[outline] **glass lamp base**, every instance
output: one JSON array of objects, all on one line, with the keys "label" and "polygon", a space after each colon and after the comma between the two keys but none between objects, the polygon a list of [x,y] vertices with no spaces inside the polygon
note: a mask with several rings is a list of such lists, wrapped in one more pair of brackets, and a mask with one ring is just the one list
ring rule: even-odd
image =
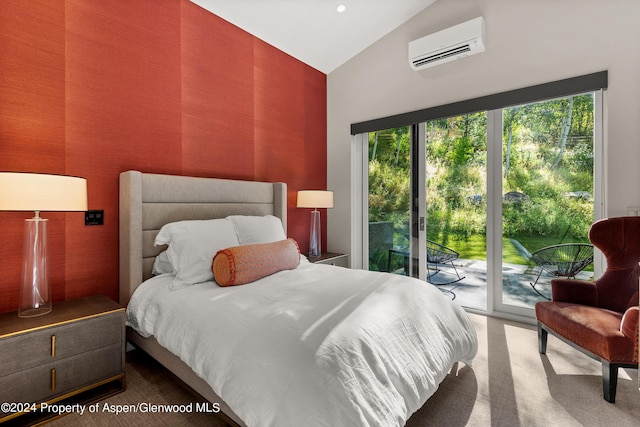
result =
[{"label": "glass lamp base", "polygon": [[33,317],[43,315],[52,311],[52,307],[49,276],[47,260],[47,220],[40,218],[37,214],[34,218],[25,220],[25,230],[23,256],[23,267],[22,282],[20,290],[18,317]]},{"label": "glass lamp base", "polygon": [[321,229],[320,212],[317,210],[313,210],[311,213],[310,240],[310,244],[309,256],[314,257],[320,256],[321,252]]},{"label": "glass lamp base", "polygon": [[18,316],[22,318],[36,317],[39,316],[46,314],[52,311],[52,308],[50,303],[45,306],[41,306],[37,308],[25,309],[19,310],[19,312]]}]

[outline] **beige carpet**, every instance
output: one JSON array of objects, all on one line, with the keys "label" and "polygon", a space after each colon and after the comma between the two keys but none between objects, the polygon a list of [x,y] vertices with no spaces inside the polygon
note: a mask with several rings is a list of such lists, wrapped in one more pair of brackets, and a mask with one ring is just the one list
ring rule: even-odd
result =
[{"label": "beige carpet", "polygon": [[[471,318],[475,324],[479,339],[479,352],[471,368],[461,364],[455,367],[443,382],[436,393],[408,422],[407,427],[432,426],[611,426],[620,427],[640,425],[640,392],[638,388],[638,371],[630,369],[620,371],[616,404],[608,404],[602,397],[601,366],[596,362],[549,335],[547,356],[539,355],[537,349],[537,332],[533,326],[471,314]],[[111,404],[126,404],[141,401],[157,404],[186,404],[199,401],[160,366],[144,354],[135,351],[128,353],[127,374],[128,390],[107,400]],[[211,415],[202,413],[174,414],[140,413],[115,415],[106,413],[86,415],[69,415],[53,422],[50,426],[215,426],[224,426],[223,422]]]},{"label": "beige carpet", "polygon": [[548,338],[547,355],[539,355],[537,348],[537,329],[533,326],[476,315],[470,315],[476,327],[479,340],[479,351],[472,368],[461,365],[443,381],[438,391],[410,420],[407,426],[535,426],[640,426],[640,392],[638,388],[638,371],[634,369],[620,370],[616,403],[611,405],[602,398],[601,365],[552,336]]}]

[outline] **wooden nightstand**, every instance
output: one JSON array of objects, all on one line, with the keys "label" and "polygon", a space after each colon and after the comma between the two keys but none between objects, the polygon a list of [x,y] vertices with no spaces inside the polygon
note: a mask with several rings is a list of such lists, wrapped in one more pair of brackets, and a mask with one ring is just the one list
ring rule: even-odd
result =
[{"label": "wooden nightstand", "polygon": [[39,422],[57,415],[39,408],[41,404],[87,404],[123,391],[125,387],[125,309],[104,295],[53,304],[53,312],[43,316],[28,318],[19,318],[16,313],[0,313],[0,401],[3,405],[0,411],[0,423],[25,425]]},{"label": "wooden nightstand", "polygon": [[308,256],[309,261],[312,263],[333,265],[348,268],[349,264],[349,256],[346,254],[327,252],[323,252],[321,255],[316,257]]}]

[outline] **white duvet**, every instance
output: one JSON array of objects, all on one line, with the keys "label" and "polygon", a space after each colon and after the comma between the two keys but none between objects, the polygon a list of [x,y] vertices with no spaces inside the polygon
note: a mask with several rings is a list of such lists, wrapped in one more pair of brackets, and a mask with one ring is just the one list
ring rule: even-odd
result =
[{"label": "white duvet", "polygon": [[403,276],[323,265],[302,263],[297,269],[278,273],[250,284],[226,288],[207,282],[176,290],[170,290],[171,275],[157,276],[143,283],[133,295],[127,309],[128,324],[145,337],[153,335],[161,345],[177,355],[211,386],[249,426],[403,426],[408,418],[434,393],[454,363],[461,361],[469,365],[477,352],[477,337],[472,324],[461,307],[427,283]]}]

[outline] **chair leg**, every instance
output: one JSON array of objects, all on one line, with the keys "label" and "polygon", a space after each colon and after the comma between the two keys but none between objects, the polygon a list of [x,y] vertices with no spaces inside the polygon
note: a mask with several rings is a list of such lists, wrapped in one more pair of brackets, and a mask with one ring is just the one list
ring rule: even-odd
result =
[{"label": "chair leg", "polygon": [[542,354],[546,354],[547,340],[548,336],[548,332],[544,329],[543,328],[539,321],[538,324],[538,341],[539,353]]},{"label": "chair leg", "polygon": [[547,296],[542,294],[536,287],[543,270],[540,266],[538,275],[533,283],[530,282],[530,285],[535,292],[539,295],[547,300],[551,300],[552,299]]},{"label": "chair leg", "polygon": [[457,282],[462,280],[466,277],[461,277],[458,272],[456,267],[453,261],[451,261],[451,264],[453,268],[455,273],[458,278],[456,281]]},{"label": "chair leg", "polygon": [[618,375],[618,365],[610,363],[606,361],[602,361],[603,390],[604,395],[604,399],[608,402],[615,403]]},{"label": "chair leg", "polygon": [[430,270],[429,266],[427,262],[427,282],[430,282],[431,277],[435,276],[436,274],[440,272],[440,270],[438,269],[438,265],[436,262],[435,265],[433,273],[431,273],[431,268]]}]

